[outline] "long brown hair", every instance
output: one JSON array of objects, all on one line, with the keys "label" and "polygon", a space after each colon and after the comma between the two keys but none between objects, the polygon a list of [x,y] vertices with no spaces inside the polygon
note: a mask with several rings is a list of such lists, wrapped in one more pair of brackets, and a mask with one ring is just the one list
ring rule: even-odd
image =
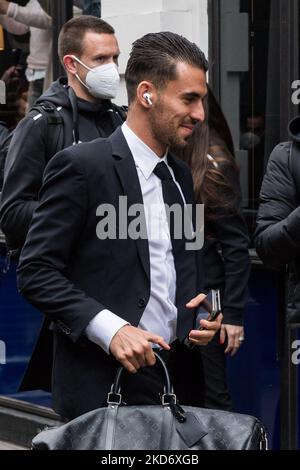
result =
[{"label": "long brown hair", "polygon": [[[197,125],[190,140],[188,145],[184,151],[182,157],[187,162],[190,167],[193,177],[196,200],[199,203],[205,204],[205,219],[211,221],[226,213],[231,213],[236,210],[236,205],[239,195],[236,189],[227,177],[228,172],[235,174],[238,180],[238,168],[235,162],[233,142],[229,128],[223,113],[217,101],[208,86],[208,94],[205,99],[204,106],[206,118],[204,122]],[[209,159],[208,155],[213,156],[213,161]]]}]

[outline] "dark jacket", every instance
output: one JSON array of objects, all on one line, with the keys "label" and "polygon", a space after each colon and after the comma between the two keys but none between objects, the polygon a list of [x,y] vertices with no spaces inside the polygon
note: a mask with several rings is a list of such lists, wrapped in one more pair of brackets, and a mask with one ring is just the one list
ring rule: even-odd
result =
[{"label": "dark jacket", "polygon": [[205,288],[207,290],[215,288],[220,288],[222,295],[222,312],[224,316],[223,323],[234,325],[243,325],[243,314],[245,307],[247,292],[247,287],[250,269],[249,249],[249,240],[247,228],[242,214],[241,203],[241,194],[238,175],[235,169],[229,164],[223,164],[221,168],[225,178],[230,186],[234,189],[237,195],[234,206],[230,209],[220,209],[216,215],[214,221],[209,223],[209,228],[210,236],[205,238],[204,250]]},{"label": "dark jacket", "polygon": [[0,121],[0,149],[2,144],[5,141],[10,132],[5,122]]},{"label": "dark jacket", "polygon": [[[288,264],[288,294],[287,299],[288,319],[300,324],[300,205],[300,180],[296,174],[292,174],[290,156],[291,142],[285,142],[276,146],[271,154],[263,181],[260,196],[260,204],[257,219],[257,226],[255,234],[255,241],[257,253],[266,265],[271,268],[280,268]],[[300,116],[290,123],[290,133],[292,141],[299,142],[300,130]]]},{"label": "dark jacket", "polygon": [[[133,325],[137,326],[148,302],[150,294],[150,267],[148,239],[121,239],[113,237],[102,240],[97,237],[96,230],[99,219],[97,208],[102,204],[115,206],[117,221],[119,217],[119,196],[127,196],[128,208],[134,204],[143,204],[142,194],[134,160],[122,132],[119,128],[109,139],[100,139],[63,150],[52,159],[46,169],[39,205],[35,213],[21,256],[18,272],[19,289],[28,300],[51,320],[55,336],[53,379],[53,395],[55,410],[68,417],[73,417],[102,405],[114,377],[118,364],[114,358],[85,338],[85,328],[96,314],[107,308]],[[192,204],[194,199],[192,179],[187,166],[179,160],[168,156],[168,160],[188,204]],[[201,252],[187,251],[190,262],[191,275],[186,296],[189,300],[200,291],[203,272],[201,265]],[[195,312],[186,309],[184,305],[178,304],[178,324],[183,340],[193,326]]]},{"label": "dark jacket", "polygon": [[0,197],[1,195],[1,189],[3,184],[4,172],[5,158],[5,154],[3,150],[4,149],[7,138],[10,134],[10,132],[5,123],[0,121]]},{"label": "dark jacket", "polygon": [[[26,237],[33,213],[37,205],[38,193],[41,186],[44,169],[49,159],[46,149],[47,129],[46,119],[32,119],[37,113],[32,111],[18,125],[14,133],[6,160],[4,175],[4,183],[2,192],[0,214],[0,225],[9,242],[10,248],[18,248],[22,246]],[[77,99],[78,113],[79,141],[86,142],[99,137],[108,137],[122,122],[122,116],[117,112],[119,108],[107,100],[103,100],[99,103],[91,103],[81,99]],[[73,144],[73,115],[65,79],[59,79],[38,99],[37,104],[46,102],[62,108],[60,112],[63,119],[63,131],[64,141],[60,150]]]}]

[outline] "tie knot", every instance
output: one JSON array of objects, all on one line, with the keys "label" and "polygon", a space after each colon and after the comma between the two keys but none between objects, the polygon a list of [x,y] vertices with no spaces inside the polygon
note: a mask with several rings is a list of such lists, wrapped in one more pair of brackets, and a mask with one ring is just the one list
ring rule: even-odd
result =
[{"label": "tie knot", "polygon": [[167,166],[164,161],[159,163],[158,163],[153,171],[154,174],[162,180],[168,180],[166,179],[173,180],[172,176]]}]

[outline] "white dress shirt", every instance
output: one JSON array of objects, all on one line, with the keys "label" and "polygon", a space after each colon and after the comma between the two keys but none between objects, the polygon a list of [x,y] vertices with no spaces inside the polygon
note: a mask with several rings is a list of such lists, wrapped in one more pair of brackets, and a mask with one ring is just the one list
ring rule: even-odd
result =
[{"label": "white dress shirt", "polygon": [[[151,283],[149,300],[138,326],[143,329],[162,336],[167,343],[171,343],[176,338],[177,310],[175,305],[176,285],[176,274],[168,223],[163,198],[161,181],[153,172],[156,165],[162,161],[166,163],[177,185],[184,200],[181,189],[174,177],[174,173],[167,163],[167,156],[160,158],[124,123],[122,127],[122,131],[133,156],[135,163],[141,187],[145,212],[150,262],[150,275]],[[129,323],[109,310],[105,309],[93,318],[86,329],[86,333],[89,339],[99,345],[108,353],[111,340],[120,328]]]}]

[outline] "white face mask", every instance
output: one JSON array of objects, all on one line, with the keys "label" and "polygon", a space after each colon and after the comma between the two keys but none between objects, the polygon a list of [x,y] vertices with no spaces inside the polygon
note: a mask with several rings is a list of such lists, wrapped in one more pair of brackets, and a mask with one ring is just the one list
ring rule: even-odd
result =
[{"label": "white face mask", "polygon": [[93,96],[100,99],[111,99],[116,97],[118,91],[120,79],[118,71],[116,64],[112,62],[91,68],[87,66],[82,62],[75,56],[72,56],[75,60],[88,70],[89,70],[86,76],[85,83],[81,80],[78,74],[75,75],[80,82],[89,92]]}]

